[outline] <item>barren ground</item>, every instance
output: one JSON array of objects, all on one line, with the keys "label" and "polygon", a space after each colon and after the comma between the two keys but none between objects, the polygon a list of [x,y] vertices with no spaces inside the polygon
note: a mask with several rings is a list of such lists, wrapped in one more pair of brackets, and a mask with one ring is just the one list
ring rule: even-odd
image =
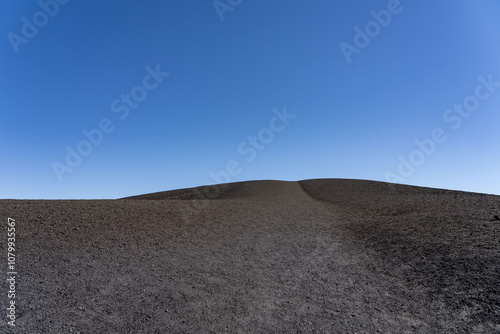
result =
[{"label": "barren ground", "polygon": [[[10,330],[5,315],[0,317],[0,332],[27,333],[375,333],[500,333],[500,222],[492,217],[500,214],[500,196],[405,186],[391,186],[379,182],[331,179],[294,182],[260,181],[231,184],[218,187],[180,190],[117,200],[0,200],[0,213],[4,234],[0,241],[1,267],[7,277],[7,217],[16,219],[16,260],[18,276],[16,283],[16,328]],[[6,314],[8,286],[3,278],[0,285],[2,310]]]}]

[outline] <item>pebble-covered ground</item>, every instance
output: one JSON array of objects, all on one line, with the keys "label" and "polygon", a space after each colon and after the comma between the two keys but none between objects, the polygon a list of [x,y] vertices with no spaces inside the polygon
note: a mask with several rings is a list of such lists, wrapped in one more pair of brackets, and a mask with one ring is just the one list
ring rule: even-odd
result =
[{"label": "pebble-covered ground", "polygon": [[[0,219],[3,225],[0,247],[2,275],[0,301],[4,315],[0,317],[0,333],[364,333],[500,333],[500,220],[500,196],[432,189],[356,180],[327,179],[296,182],[257,181],[152,194],[117,200],[0,200]],[[15,219],[16,236],[15,327],[9,326],[7,314],[9,284],[7,280],[7,218]]]}]

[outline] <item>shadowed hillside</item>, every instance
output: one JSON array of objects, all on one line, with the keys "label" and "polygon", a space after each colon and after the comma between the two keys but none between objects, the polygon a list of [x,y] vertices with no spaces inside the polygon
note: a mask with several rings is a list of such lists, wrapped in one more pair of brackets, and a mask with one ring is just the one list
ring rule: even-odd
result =
[{"label": "shadowed hillside", "polygon": [[170,199],[181,200],[222,199],[261,198],[268,198],[284,196],[291,196],[296,195],[296,191],[301,191],[296,182],[266,180],[261,181],[253,181],[239,182],[198,187],[167,191],[128,197],[123,199],[161,200],[166,200]]}]

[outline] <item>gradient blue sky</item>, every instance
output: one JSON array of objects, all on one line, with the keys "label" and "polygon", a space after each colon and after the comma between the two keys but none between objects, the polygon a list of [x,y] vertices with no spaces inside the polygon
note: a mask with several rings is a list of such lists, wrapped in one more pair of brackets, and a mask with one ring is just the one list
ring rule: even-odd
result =
[{"label": "gradient blue sky", "polygon": [[[407,159],[418,148],[414,141],[430,138],[433,130],[440,127],[447,138],[399,181],[407,184],[500,194],[500,86],[495,88],[456,130],[443,117],[448,109],[474,95],[482,77],[500,81],[500,2],[495,0],[401,1],[398,7],[394,1],[243,1],[219,17],[212,1],[68,1],[44,24],[41,5],[34,1],[1,1],[0,8],[1,57],[0,62],[0,198],[43,199],[117,198],[125,196],[215,183],[208,173],[225,170],[228,161],[237,161],[239,168],[229,181],[264,179],[295,180],[315,178],[353,178],[385,181],[387,171],[397,175],[401,157]],[[106,117],[113,123],[114,131],[104,135],[101,143],[60,181],[52,168],[55,161],[65,165],[67,145],[74,149],[85,137],[81,130],[93,130]],[[170,73],[124,120],[110,108],[112,103],[142,83],[148,67]],[[339,45],[343,42],[354,45],[355,27],[362,29],[375,18],[369,12],[385,10],[389,7],[399,10],[379,32],[373,30],[371,41],[347,62]],[[269,135],[268,127],[274,116],[273,109],[284,110],[296,116],[253,157],[238,153],[238,146],[250,136]],[[22,37],[23,17],[33,24],[34,14],[41,26],[36,34],[13,48],[12,33]],[[482,96],[489,92],[483,86]],[[239,2],[222,0],[225,4]]]}]

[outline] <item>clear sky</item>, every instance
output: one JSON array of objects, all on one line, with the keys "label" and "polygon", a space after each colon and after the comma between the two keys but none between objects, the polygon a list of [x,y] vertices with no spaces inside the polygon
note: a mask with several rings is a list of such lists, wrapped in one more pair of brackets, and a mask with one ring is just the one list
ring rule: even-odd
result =
[{"label": "clear sky", "polygon": [[81,1],[72,0],[4,1],[0,1],[0,198],[37,199],[61,199],[112,198],[215,183],[262,179],[295,180],[315,178],[350,178],[389,181],[415,185],[500,194],[500,2],[496,0],[286,1],[211,0],[199,1]]}]

